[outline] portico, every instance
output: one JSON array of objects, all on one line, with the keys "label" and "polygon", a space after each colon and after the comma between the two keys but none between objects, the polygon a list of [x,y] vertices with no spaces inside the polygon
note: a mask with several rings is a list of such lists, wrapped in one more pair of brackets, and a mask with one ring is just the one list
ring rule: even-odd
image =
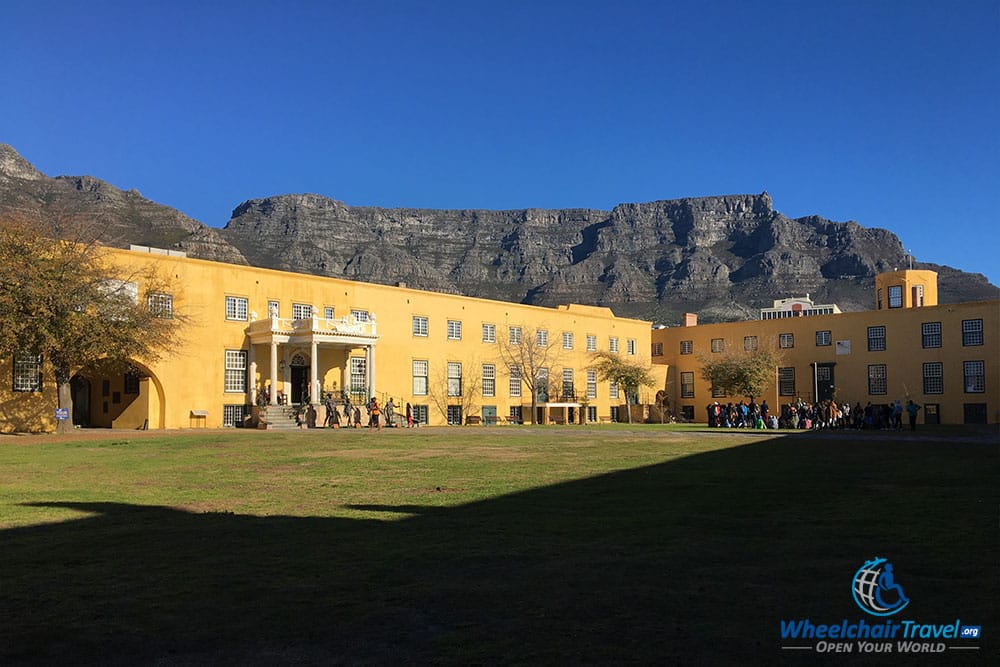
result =
[{"label": "portico", "polygon": [[[304,390],[312,404],[319,402],[323,388],[321,379],[334,367],[329,363],[320,363],[321,351],[339,350],[347,356],[341,366],[340,387],[352,393],[375,395],[375,357],[377,338],[375,316],[370,314],[366,321],[353,316],[338,318],[320,318],[314,312],[312,317],[298,319],[273,317],[252,321],[245,331],[249,340],[248,369],[251,380],[248,384],[250,404],[257,404],[257,387],[253,380],[258,376],[258,349],[264,347],[270,390],[269,405],[277,405],[279,392],[286,397],[301,396],[303,388],[294,383],[305,376],[304,369],[308,369],[308,380]],[[363,357],[352,356],[354,350],[363,350]]]}]

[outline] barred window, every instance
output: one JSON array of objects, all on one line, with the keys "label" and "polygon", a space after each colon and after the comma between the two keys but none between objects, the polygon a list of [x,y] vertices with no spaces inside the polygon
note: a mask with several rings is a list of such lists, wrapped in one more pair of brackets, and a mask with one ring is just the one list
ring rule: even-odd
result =
[{"label": "barred window", "polygon": [[462,396],[462,364],[457,362],[448,362],[447,367],[447,385],[449,397],[458,397]]},{"label": "barred window", "polygon": [[923,394],[943,394],[943,364],[940,362],[928,362],[923,364]]},{"label": "barred window", "polygon": [[548,332],[547,330],[537,330],[536,333],[536,347],[547,347],[549,343]]},{"label": "barred window", "polygon": [[574,349],[574,334],[571,332],[563,332],[562,337],[562,345],[563,349],[570,350]]},{"label": "barred window", "polygon": [[963,362],[964,380],[965,393],[981,393],[985,392],[985,361],[977,360]]},{"label": "barred window", "polygon": [[494,324],[488,323],[484,323],[482,326],[482,342],[487,343],[496,343],[496,328]]},{"label": "barred window", "polygon": [[597,335],[586,335],[586,352],[597,352]]},{"label": "barred window", "polygon": [[890,286],[888,289],[888,304],[889,308],[901,308],[903,304],[902,301],[902,286]]},{"label": "barred window", "polygon": [[635,339],[627,339],[627,354],[633,356],[637,354],[637,343]]},{"label": "barred window", "polygon": [[681,388],[681,398],[693,398],[695,395],[694,380],[694,372],[683,372],[680,374]]},{"label": "barred window", "polygon": [[414,396],[424,396],[428,395],[428,386],[429,364],[428,360],[412,360],[412,392]]},{"label": "barred window", "polygon": [[247,384],[247,350],[225,350],[225,366],[224,391],[228,393],[245,392]]},{"label": "barred window", "polygon": [[521,397],[522,393],[522,376],[520,366],[512,365],[509,369],[509,393],[510,397],[517,398]]},{"label": "barred window", "polygon": [[564,368],[562,374],[562,391],[563,399],[575,399],[574,374],[573,369],[569,368]]},{"label": "barred window", "polygon": [[243,297],[226,296],[225,301],[225,315],[227,320],[248,321],[248,299]]},{"label": "barred window", "polygon": [[885,364],[873,364],[868,366],[868,393],[871,395],[887,395],[887,376]]},{"label": "barred window", "polygon": [[412,335],[417,336],[424,337],[428,336],[429,327],[428,326],[428,318],[423,316],[412,316]]},{"label": "barred window", "polygon": [[462,322],[455,320],[447,320],[447,338],[450,340],[461,340],[462,336]]},{"label": "barred window", "polygon": [[590,368],[587,372],[587,399],[597,399],[597,371]]},{"label": "barred window", "polygon": [[150,313],[159,318],[170,319],[173,317],[173,308],[172,295],[163,293],[151,293],[147,295],[147,306]]},{"label": "barred window", "polygon": [[724,339],[720,338],[711,339],[711,353],[720,353],[724,351]]},{"label": "barred window", "polygon": [[482,395],[485,397],[494,397],[496,394],[496,367],[492,364],[482,364]]},{"label": "barred window", "polygon": [[886,330],[885,326],[874,326],[867,329],[868,335],[868,351],[882,351],[886,350]]},{"label": "barred window", "polygon": [[779,348],[784,349],[789,349],[794,348],[794,334],[790,333],[780,333],[779,336]]},{"label": "barred window", "polygon": [[744,336],[744,347],[745,351],[754,351],[758,349],[758,336]]},{"label": "barred window", "polygon": [[521,327],[517,326],[518,327],[508,327],[508,340],[511,345],[520,345],[522,341],[522,331]]},{"label": "barred window", "polygon": [[941,322],[928,322],[922,324],[922,348],[940,348],[942,345],[942,327]]},{"label": "barred window", "polygon": [[689,340],[680,341],[680,355],[689,355],[693,353],[693,341]]},{"label": "barred window", "polygon": [[651,356],[663,356],[663,342],[656,342],[651,344]]},{"label": "barred window", "polygon": [[619,353],[619,339],[616,337],[609,337],[609,351],[615,353]]},{"label": "barred window", "polygon": [[795,371],[794,367],[783,367],[778,369],[779,396],[796,396]]},{"label": "barred window", "polygon": [[983,345],[983,319],[975,319],[973,320],[962,320],[962,341],[963,346],[978,346]]},{"label": "barred window", "polygon": [[309,304],[293,303],[292,310],[292,317],[297,320],[308,319],[312,318],[313,307]]},{"label": "barred window", "polygon": [[14,392],[41,392],[43,387],[42,378],[42,359],[41,355],[20,352],[14,354],[13,363],[13,384],[12,388]]},{"label": "barred window", "polygon": [[824,330],[822,331],[816,331],[816,346],[830,346],[832,343],[832,332],[829,330]]}]

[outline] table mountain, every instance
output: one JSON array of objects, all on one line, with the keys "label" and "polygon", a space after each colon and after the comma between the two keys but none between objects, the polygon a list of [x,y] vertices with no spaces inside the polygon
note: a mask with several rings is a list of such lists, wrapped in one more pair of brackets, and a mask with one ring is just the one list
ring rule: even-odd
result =
[{"label": "table mountain", "polygon": [[[700,312],[703,322],[750,318],[773,300],[808,293],[819,302],[834,302],[847,311],[873,308],[873,278],[877,272],[908,266],[901,242],[892,232],[813,216],[791,219],[774,210],[769,194],[693,198],[620,205],[609,211],[591,209],[447,210],[359,207],[314,194],[292,194],[250,200],[238,206],[223,230],[211,228],[177,211],[89,176],[51,178],[39,172],[11,147],[0,143],[0,217],[38,221],[59,235],[64,220],[97,220],[108,243],[124,247],[131,243],[182,250],[195,257],[359,280],[541,305],[574,302],[610,306],[617,314],[676,324],[684,311]],[[996,298],[998,290],[981,275],[921,262],[913,267],[938,270],[941,303]]]}]

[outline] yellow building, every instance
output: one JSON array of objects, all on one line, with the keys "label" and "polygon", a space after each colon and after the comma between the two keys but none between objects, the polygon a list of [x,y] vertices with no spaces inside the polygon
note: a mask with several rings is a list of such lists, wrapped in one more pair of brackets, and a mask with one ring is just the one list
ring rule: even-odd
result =
[{"label": "yellow building", "polygon": [[[155,307],[167,316],[184,314],[181,345],[156,363],[135,359],[128,374],[98,365],[77,370],[72,382],[75,424],[126,429],[216,427],[251,423],[256,405],[266,404],[270,422],[288,405],[307,401],[319,406],[319,422],[323,418],[322,398],[329,394],[363,404],[372,395],[384,404],[391,397],[400,415],[410,403],[418,421],[430,424],[532,420],[530,392],[515,370],[501,360],[500,347],[512,340],[550,350],[544,371],[549,378],[535,421],[596,421],[624,415],[624,394],[608,383],[599,383],[589,367],[594,350],[619,351],[625,358],[650,365],[649,322],[616,317],[606,308],[578,305],[545,308],[192,259],[179,254],[139,247],[109,251],[113,261],[128,269],[153,268],[172,285],[172,293],[155,295]],[[55,425],[56,390],[41,358],[23,354],[0,363],[0,370],[14,381],[0,392],[0,431],[51,430]]]},{"label": "yellow building", "polygon": [[666,392],[677,412],[694,421],[707,422],[706,406],[713,402],[739,402],[743,396],[727,396],[715,390],[701,376],[702,360],[734,350],[741,351],[767,347],[779,350],[783,359],[771,385],[757,401],[767,400],[773,411],[800,398],[811,403],[832,398],[839,403],[883,404],[911,400],[922,406],[917,423],[997,423],[1000,419],[1000,300],[938,305],[936,272],[907,270],[880,274],[876,279],[876,311],[700,325],[691,315],[682,327],[655,329],[652,334],[652,360],[667,379]]}]

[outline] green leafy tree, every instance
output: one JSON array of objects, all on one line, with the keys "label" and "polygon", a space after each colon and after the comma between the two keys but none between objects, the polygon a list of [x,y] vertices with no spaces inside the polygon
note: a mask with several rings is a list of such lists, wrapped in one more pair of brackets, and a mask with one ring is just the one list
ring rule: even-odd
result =
[{"label": "green leafy tree", "polygon": [[[57,386],[58,406],[72,411],[71,378],[74,372],[96,361],[128,370],[130,360],[154,361],[177,342],[179,325],[184,319],[171,312],[164,312],[155,296],[170,292],[152,270],[129,273],[109,262],[106,249],[95,241],[54,240],[41,235],[35,226],[7,220],[0,227],[0,338],[0,355],[8,357],[24,353],[41,356],[43,373],[50,372]],[[59,421],[60,428],[66,428],[67,421]]]},{"label": "green leafy tree", "polygon": [[640,386],[653,386],[657,383],[652,375],[650,368],[628,360],[615,353],[607,351],[601,351],[593,354],[593,361],[589,367],[597,372],[598,378],[602,381],[614,382],[625,392],[628,420],[631,424],[631,405],[629,396],[631,392],[637,392]]},{"label": "green leafy tree", "polygon": [[721,355],[714,355],[710,358],[702,356],[700,360],[702,364],[701,375],[713,388],[723,390],[729,396],[746,396],[752,399],[761,395],[775,380],[776,370],[782,361],[782,355],[775,346],[731,352]]}]

